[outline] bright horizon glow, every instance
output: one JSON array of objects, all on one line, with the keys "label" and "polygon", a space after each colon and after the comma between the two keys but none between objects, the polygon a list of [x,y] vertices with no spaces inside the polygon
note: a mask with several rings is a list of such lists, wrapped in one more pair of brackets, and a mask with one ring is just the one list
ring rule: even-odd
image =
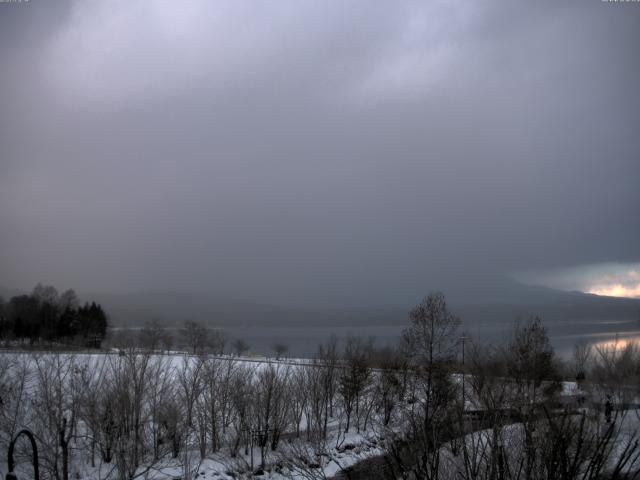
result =
[{"label": "bright horizon glow", "polygon": [[627,286],[620,284],[616,284],[614,285],[598,285],[591,288],[585,292],[589,293],[602,296],[620,297],[635,298],[640,298],[640,284],[633,286]]},{"label": "bright horizon glow", "polygon": [[630,345],[634,345],[638,346],[640,343],[636,337],[628,337],[624,338],[617,338],[609,340],[598,342],[593,344],[593,348],[605,351],[613,352],[614,351],[619,352],[625,349]]},{"label": "bright horizon glow", "polygon": [[544,286],[563,290],[583,292],[603,296],[630,298],[640,298],[640,264],[636,263],[627,264],[617,263],[605,263],[601,264],[589,265],[560,269],[522,272],[515,275],[517,279],[527,284]]}]

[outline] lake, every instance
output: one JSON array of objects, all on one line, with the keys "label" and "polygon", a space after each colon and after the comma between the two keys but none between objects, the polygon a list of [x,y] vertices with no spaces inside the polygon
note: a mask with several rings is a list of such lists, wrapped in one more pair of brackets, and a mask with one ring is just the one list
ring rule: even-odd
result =
[{"label": "lake", "polygon": [[[243,338],[250,346],[252,354],[271,354],[274,343],[283,343],[289,346],[289,356],[308,357],[315,353],[319,344],[328,341],[333,334],[342,340],[351,335],[363,338],[373,338],[377,346],[396,344],[405,325],[378,325],[374,326],[276,326],[270,327],[252,326],[224,327],[230,339]],[[581,341],[586,341],[595,345],[603,345],[618,340],[620,344],[632,340],[640,340],[640,323],[637,319],[619,320],[605,320],[573,320],[545,322],[546,327],[553,345],[557,353],[566,357],[570,356],[575,344]],[[467,335],[489,342],[503,343],[509,338],[515,323],[511,322],[484,322],[473,324],[463,324],[461,331],[465,331]]]}]

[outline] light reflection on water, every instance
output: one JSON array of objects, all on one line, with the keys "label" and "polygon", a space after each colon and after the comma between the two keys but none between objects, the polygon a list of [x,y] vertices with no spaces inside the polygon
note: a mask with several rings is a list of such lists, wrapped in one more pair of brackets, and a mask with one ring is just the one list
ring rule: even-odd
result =
[{"label": "light reflection on water", "polygon": [[[221,327],[229,337],[229,346],[233,340],[240,338],[246,341],[250,346],[250,353],[258,355],[271,355],[275,343],[285,343],[289,348],[289,355],[297,357],[309,357],[315,354],[319,345],[327,342],[333,335],[343,342],[349,335],[366,339],[372,338],[377,346],[397,345],[405,325],[392,325],[316,326],[225,326]],[[613,346],[617,340],[619,349],[633,340],[640,342],[640,321],[636,319],[623,320],[617,319],[589,320],[568,319],[563,321],[554,321],[544,322],[555,350],[560,356],[569,357],[572,353],[575,345],[581,342],[586,342],[594,346],[603,347]],[[488,322],[463,323],[461,330],[468,337],[495,344],[505,344],[509,339],[516,321],[506,321]],[[176,327],[174,335],[179,335]]]}]

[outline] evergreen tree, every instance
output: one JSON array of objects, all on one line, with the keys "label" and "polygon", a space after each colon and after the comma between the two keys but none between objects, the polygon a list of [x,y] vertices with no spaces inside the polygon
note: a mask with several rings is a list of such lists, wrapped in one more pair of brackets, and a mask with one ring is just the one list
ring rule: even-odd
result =
[{"label": "evergreen tree", "polygon": [[12,337],[19,339],[28,339],[32,344],[36,341],[59,342],[67,342],[80,340],[82,344],[98,348],[106,335],[108,324],[108,318],[102,307],[95,302],[87,303],[83,306],[78,307],[77,298],[73,290],[67,290],[60,297],[54,287],[38,284],[30,295],[23,295],[12,297],[6,305],[0,298],[0,339]]}]

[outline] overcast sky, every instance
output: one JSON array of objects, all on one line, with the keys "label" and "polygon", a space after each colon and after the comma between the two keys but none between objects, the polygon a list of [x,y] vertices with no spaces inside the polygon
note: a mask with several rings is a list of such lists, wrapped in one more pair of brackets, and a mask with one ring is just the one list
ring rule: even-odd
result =
[{"label": "overcast sky", "polygon": [[319,304],[404,303],[431,289],[477,288],[497,277],[521,271],[570,268],[603,263],[628,270],[640,260],[640,4],[605,3],[598,0],[566,1],[292,1],[34,0],[22,3],[0,3],[0,286],[29,289],[39,281],[82,291],[121,292],[153,289],[208,292],[276,303]]}]

